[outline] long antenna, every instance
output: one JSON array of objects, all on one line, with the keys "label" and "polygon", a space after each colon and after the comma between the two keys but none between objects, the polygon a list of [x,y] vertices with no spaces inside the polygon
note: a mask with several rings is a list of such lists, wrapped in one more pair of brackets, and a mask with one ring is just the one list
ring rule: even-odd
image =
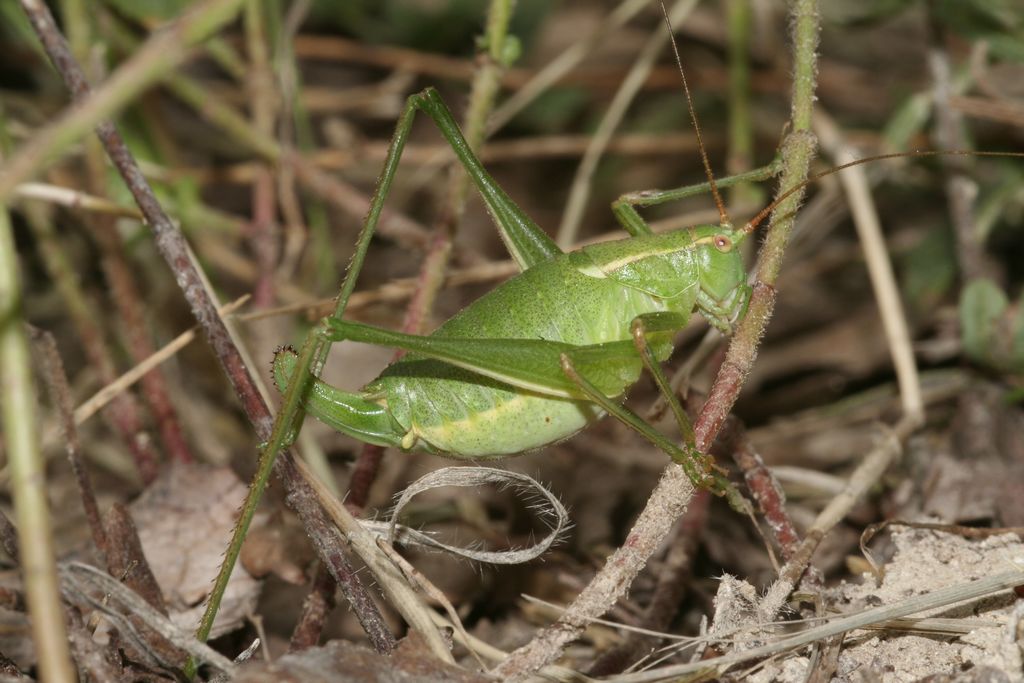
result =
[{"label": "long antenna", "polygon": [[667,27],[675,59],[683,85],[690,117],[695,130],[698,147],[712,194],[720,216],[720,222],[722,226],[731,224],[727,211],[719,193],[703,142],[701,131],[695,111],[692,99],[685,76],[677,43],[674,36],[674,32],[664,0],[660,0],[659,4]]},{"label": "long antenna", "polygon": [[763,220],[784,200],[811,183],[845,169],[859,165],[882,160],[911,157],[964,156],[993,157],[1024,157],[1024,152],[1006,152],[963,150],[916,150],[912,151],[881,154],[866,157],[842,164],[812,175],[802,182],[786,190],[748,222],[741,231],[745,235],[752,233]]}]

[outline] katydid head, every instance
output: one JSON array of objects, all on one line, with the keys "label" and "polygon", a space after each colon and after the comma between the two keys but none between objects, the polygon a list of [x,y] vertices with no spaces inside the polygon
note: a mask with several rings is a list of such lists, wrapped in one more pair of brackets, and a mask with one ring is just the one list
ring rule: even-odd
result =
[{"label": "katydid head", "polygon": [[749,295],[743,259],[738,246],[746,235],[728,225],[706,225],[693,228],[691,233],[696,254],[699,290],[696,305],[704,316],[715,326],[726,331],[743,314]]}]

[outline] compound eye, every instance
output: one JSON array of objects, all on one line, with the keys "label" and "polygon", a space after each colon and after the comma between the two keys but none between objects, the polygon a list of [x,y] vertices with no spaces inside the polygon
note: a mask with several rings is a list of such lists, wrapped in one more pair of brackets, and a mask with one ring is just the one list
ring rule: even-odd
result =
[{"label": "compound eye", "polygon": [[733,243],[731,239],[724,235],[715,235],[713,238],[713,244],[717,250],[723,253],[729,252],[733,247]]}]

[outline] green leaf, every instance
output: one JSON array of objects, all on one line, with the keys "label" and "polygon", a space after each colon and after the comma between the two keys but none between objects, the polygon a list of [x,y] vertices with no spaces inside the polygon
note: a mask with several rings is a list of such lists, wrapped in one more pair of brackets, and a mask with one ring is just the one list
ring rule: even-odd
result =
[{"label": "green leaf", "polygon": [[1003,291],[991,280],[983,278],[970,282],[962,293],[959,307],[961,331],[964,350],[968,357],[979,363],[992,366],[995,359],[993,354],[996,338],[996,323],[1008,306],[1008,300]]},{"label": "green leaf", "polygon": [[919,313],[932,311],[953,288],[957,275],[957,266],[952,232],[944,226],[938,226],[925,234],[920,241],[900,258],[901,278],[903,293],[912,310]]}]

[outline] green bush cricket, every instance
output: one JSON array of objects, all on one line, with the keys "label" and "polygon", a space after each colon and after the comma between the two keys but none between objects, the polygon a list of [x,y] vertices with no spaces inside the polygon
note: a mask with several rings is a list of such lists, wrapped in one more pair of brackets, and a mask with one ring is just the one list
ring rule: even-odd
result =
[{"label": "green bush cricket", "polygon": [[[299,352],[283,351],[274,357],[274,379],[284,397],[271,440],[262,448],[258,487],[265,483],[271,459],[291,441],[306,412],[344,433],[371,444],[429,451],[464,459],[500,457],[532,450],[569,437],[607,412],[627,424],[679,462],[696,485],[727,496],[735,507],[746,506],[739,494],[694,445],[693,430],[658,365],[670,356],[674,337],[696,310],[726,335],[744,314],[751,290],[738,247],[775,206],[807,183],[788,189],[740,230],[731,226],[715,187],[770,178],[778,168],[776,164],[715,183],[700,144],[709,182],[679,190],[640,192],[624,196],[612,207],[630,237],[565,253],[506,195],[474,156],[451,113],[433,88],[410,97],[400,117],[335,312],[311,331]],[[480,192],[506,246],[522,272],[463,310],[428,336],[407,335],[342,319],[417,111],[431,118]],[[319,381],[313,373],[323,345],[342,340],[394,347],[409,352],[359,392],[344,392]],[[710,190],[714,194],[722,222],[655,235],[636,210]],[[620,402],[646,367],[671,405],[684,438],[681,447],[660,434]],[[908,154],[891,154],[863,159],[816,175],[813,180],[851,165]]]},{"label": "green bush cricket", "polygon": [[[716,327],[727,334],[745,310],[750,291],[738,246],[748,233],[725,222],[655,235],[640,218],[630,201],[653,203],[676,198],[678,193],[649,193],[625,198],[616,204],[616,214],[632,237],[565,253],[508,198],[469,150],[451,114],[435,90],[428,89],[410,98],[397,129],[374,202],[385,195],[415,111],[423,111],[435,122],[476,185],[522,272],[466,308],[427,337],[407,335],[331,317],[313,333],[321,339],[355,341],[391,346],[411,352],[358,393],[341,392],[315,379],[301,405],[306,411],[336,429],[368,443],[434,452],[457,458],[490,458],[525,452],[567,438],[608,411],[632,425],[682,463],[697,482],[724,492],[725,483],[716,480],[708,463],[686,458],[683,452],[641,422],[618,403],[646,365],[659,376],[657,365],[672,353],[672,338],[697,309]],[[278,354],[274,362],[275,381],[283,391],[289,384],[301,357],[287,351]],[[371,230],[380,209],[375,206],[367,223]],[[744,176],[762,178],[771,168]]]},{"label": "green bush cricket", "polygon": [[[637,213],[633,204],[652,205],[694,193],[706,186],[626,195],[614,205],[615,214],[631,237],[565,253],[507,197],[470,151],[452,115],[434,89],[410,96],[397,128],[365,229],[373,230],[416,111],[424,112],[435,122],[479,190],[509,250],[522,272],[477,300],[427,336],[413,336],[329,316],[310,335],[317,342],[346,340],[399,348],[410,353],[357,393],[342,391],[313,378],[300,404],[304,410],[337,430],[370,444],[431,452],[461,459],[495,458],[529,451],[567,438],[607,412],[624,421],[681,463],[696,484],[724,494],[730,487],[689,444],[677,448],[619,403],[645,366],[661,387],[668,385],[657,366],[671,355],[673,335],[687,324],[694,309],[726,335],[744,312],[751,291],[738,246],[787,192],[740,230],[731,226],[722,208],[723,221],[655,235]],[[279,351],[274,362],[275,382],[282,391],[290,390],[297,368],[304,378],[310,369],[294,351]],[[772,176],[773,165],[722,181],[718,185]],[[691,433],[677,401],[667,392],[686,436]],[[900,153],[858,160],[857,164],[907,154]],[[722,207],[709,172],[709,186]],[[349,277],[358,275],[355,263]]]}]

